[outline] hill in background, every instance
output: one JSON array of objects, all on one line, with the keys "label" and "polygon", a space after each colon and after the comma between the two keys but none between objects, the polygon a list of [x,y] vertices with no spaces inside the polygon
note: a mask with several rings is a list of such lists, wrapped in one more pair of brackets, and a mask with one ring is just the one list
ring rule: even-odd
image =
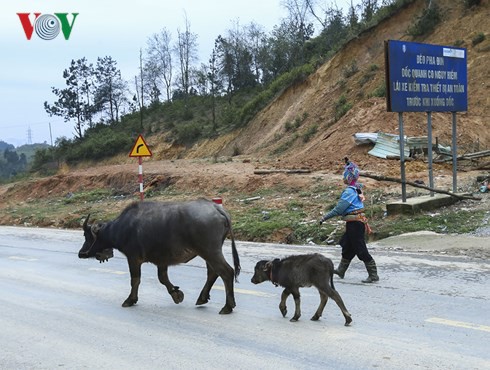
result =
[{"label": "hill in background", "polygon": [[[359,147],[354,143],[353,134],[361,132],[381,132],[398,135],[398,115],[387,111],[385,97],[375,97],[385,84],[384,45],[385,40],[393,39],[462,47],[467,48],[469,112],[457,114],[457,139],[460,154],[490,148],[490,131],[488,127],[488,113],[490,109],[489,85],[490,69],[490,38],[486,37],[481,43],[474,45],[475,38],[490,29],[490,13],[488,0],[482,1],[480,6],[467,9],[463,1],[445,0],[437,1],[442,19],[433,32],[417,40],[407,35],[409,29],[427,6],[427,2],[422,0],[413,3],[350,42],[305,81],[289,88],[262,111],[245,127],[224,136],[202,142],[189,149],[182,146],[163,144],[158,136],[149,140],[157,159],[182,158],[198,158],[216,156],[230,156],[237,153],[256,158],[277,160],[278,167],[306,167],[316,170],[336,170],[340,161],[346,155],[351,156],[366,170],[389,171],[393,164],[368,155],[369,147]],[[433,117],[433,137],[443,144],[450,145],[452,140],[451,123],[451,114],[435,113]],[[404,113],[405,132],[407,136],[427,136],[427,118],[425,113]],[[343,109],[349,111],[338,119]]]}]

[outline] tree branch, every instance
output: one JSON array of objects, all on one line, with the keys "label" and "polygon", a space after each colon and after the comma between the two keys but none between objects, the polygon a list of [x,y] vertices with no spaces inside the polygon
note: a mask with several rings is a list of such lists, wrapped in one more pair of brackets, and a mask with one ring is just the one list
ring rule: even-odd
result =
[{"label": "tree branch", "polygon": [[[408,181],[404,183],[414,187],[420,188],[434,192],[439,193],[446,194],[459,199],[481,200],[481,198],[465,195],[455,194],[455,193],[443,190],[431,188],[427,186]],[[399,183],[403,184],[403,181],[401,179],[372,174],[364,172],[361,172],[360,175],[362,176],[371,178],[380,181],[387,181]]]}]

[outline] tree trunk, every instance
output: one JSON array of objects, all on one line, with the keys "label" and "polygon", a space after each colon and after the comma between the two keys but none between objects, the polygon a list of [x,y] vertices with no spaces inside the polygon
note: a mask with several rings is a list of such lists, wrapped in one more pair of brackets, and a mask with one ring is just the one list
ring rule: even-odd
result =
[{"label": "tree trunk", "polygon": [[[455,197],[459,199],[481,200],[481,198],[465,195],[456,194],[451,192],[438,189],[431,188],[427,186],[408,181],[405,181],[405,184],[415,187],[425,189],[433,192],[445,194]],[[362,176],[371,178],[380,181],[384,181],[395,182],[403,184],[401,179],[372,174],[364,172],[361,172],[360,175]]]}]

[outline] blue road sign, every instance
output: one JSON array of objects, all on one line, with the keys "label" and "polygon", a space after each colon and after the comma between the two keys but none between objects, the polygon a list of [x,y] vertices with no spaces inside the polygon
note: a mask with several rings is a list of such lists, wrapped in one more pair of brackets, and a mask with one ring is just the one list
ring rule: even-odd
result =
[{"label": "blue road sign", "polygon": [[387,40],[385,44],[386,73],[387,89],[387,110],[393,112],[456,112],[467,111],[467,54],[466,49],[437,45],[391,40]]}]

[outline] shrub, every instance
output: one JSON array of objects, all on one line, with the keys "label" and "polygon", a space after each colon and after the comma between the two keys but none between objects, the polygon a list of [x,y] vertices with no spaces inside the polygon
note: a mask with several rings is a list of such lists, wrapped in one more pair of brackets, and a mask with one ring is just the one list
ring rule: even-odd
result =
[{"label": "shrub", "polygon": [[294,143],[297,139],[298,138],[298,134],[296,133],[294,134],[293,134],[291,138],[276,148],[272,151],[272,154],[277,155],[282,153],[286,151],[291,148]]},{"label": "shrub", "polygon": [[318,125],[315,124],[315,125],[309,127],[303,136],[303,142],[307,142],[317,133],[318,129]]},{"label": "shrub", "polygon": [[345,95],[342,95],[337,102],[335,106],[335,121],[337,121],[347,113],[352,107],[352,103],[349,103],[346,98]]},{"label": "shrub", "polygon": [[263,91],[254,98],[246,103],[241,110],[238,122],[239,125],[244,125],[249,121],[275,97],[278,93],[295,84],[304,81],[314,70],[313,66],[309,64],[306,64],[295,68],[290,71],[283,74],[272,82],[267,89]]},{"label": "shrub", "polygon": [[479,6],[481,4],[481,0],[464,0],[464,6],[467,8],[472,8],[474,6]]},{"label": "shrub", "polygon": [[386,84],[384,83],[380,85],[373,91],[373,93],[369,96],[372,97],[386,97]]},{"label": "shrub", "polygon": [[474,46],[484,41],[485,39],[485,34],[480,32],[472,39],[472,46]]},{"label": "shrub", "polygon": [[232,156],[237,156],[241,154],[241,150],[239,146],[236,144],[234,144],[233,149]]},{"label": "shrub", "polygon": [[64,154],[66,160],[71,163],[86,160],[98,160],[104,158],[111,157],[115,155],[126,151],[129,152],[133,143],[131,136],[126,133],[118,131],[110,127],[105,126],[89,133],[81,141],[68,146],[64,148],[65,153]]},{"label": "shrub", "polygon": [[352,61],[352,62],[350,65],[343,68],[342,73],[344,77],[344,78],[348,78],[352,76],[357,73],[359,69],[357,64],[356,61]]},{"label": "shrub", "polygon": [[202,136],[202,132],[201,128],[198,123],[183,123],[175,127],[176,142],[179,144],[189,144],[194,142]]},{"label": "shrub", "polygon": [[31,170],[35,172],[40,172],[47,175],[53,173],[57,168],[57,164],[54,159],[55,157],[54,148],[41,148],[36,151],[33,160],[31,167]]},{"label": "shrub", "polygon": [[435,2],[431,7],[425,9],[421,16],[416,19],[413,24],[408,30],[408,34],[413,37],[419,37],[428,34],[434,30],[437,24],[441,21],[441,17],[440,10]]}]

